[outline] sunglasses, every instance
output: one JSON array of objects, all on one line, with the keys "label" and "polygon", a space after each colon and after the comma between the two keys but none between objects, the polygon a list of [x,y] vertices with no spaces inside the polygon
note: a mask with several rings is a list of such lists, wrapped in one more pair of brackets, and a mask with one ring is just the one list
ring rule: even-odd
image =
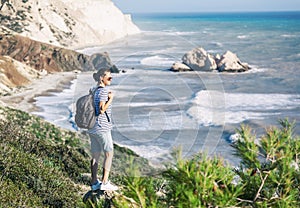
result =
[{"label": "sunglasses", "polygon": [[107,80],[110,81],[112,80],[112,77],[108,77]]}]

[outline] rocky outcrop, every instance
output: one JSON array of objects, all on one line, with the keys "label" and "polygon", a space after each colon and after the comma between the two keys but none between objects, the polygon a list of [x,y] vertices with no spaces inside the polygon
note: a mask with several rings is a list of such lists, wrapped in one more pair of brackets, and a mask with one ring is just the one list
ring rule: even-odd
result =
[{"label": "rocky outcrop", "polygon": [[176,72],[189,71],[193,70],[191,68],[183,63],[177,62],[175,62],[172,66],[170,70]]},{"label": "rocky outcrop", "polygon": [[231,51],[227,51],[218,59],[216,59],[218,71],[221,72],[243,72],[249,70],[250,68],[247,63],[242,63],[235,53],[234,55]]},{"label": "rocky outcrop", "polygon": [[182,63],[174,63],[170,70],[173,71],[186,71],[190,69],[190,70],[199,71],[212,71],[216,70],[220,72],[243,72],[249,70],[250,68],[247,63],[242,63],[235,53],[230,52],[232,51],[227,51],[221,56],[218,54],[214,55],[210,54],[204,49],[202,47],[196,48],[195,48],[182,56]]},{"label": "rocky outcrop", "polygon": [[30,83],[32,79],[39,77],[48,73],[67,71],[72,71],[76,70],[81,71],[91,71],[103,68],[110,68],[112,72],[118,72],[117,67],[113,65],[109,57],[108,53],[99,53],[89,56],[75,51],[36,41],[30,39],[19,35],[15,35],[7,33],[2,35],[0,32],[0,94],[12,93],[16,87],[24,86]]},{"label": "rocky outcrop", "polygon": [[1,11],[0,18],[1,22],[0,31],[0,94],[11,93],[16,88],[29,84],[33,79],[49,73],[67,71],[92,71],[101,68],[110,68],[112,72],[118,72],[118,69],[110,60],[108,53],[98,53],[90,56],[71,50],[76,48],[99,45],[110,42],[128,35],[134,34],[140,31],[132,22],[129,15],[125,15],[109,0],[87,0],[83,1],[69,0],[45,0],[27,1],[11,0],[1,3]]},{"label": "rocky outcrop", "polygon": [[107,53],[101,53],[90,56],[71,50],[59,47],[49,44],[43,43],[36,41],[30,39],[19,35],[5,34],[0,34],[0,55],[4,56],[4,55],[8,56],[33,68],[39,71],[55,72],[68,71],[78,70],[83,71],[90,71],[98,69],[104,67],[109,68],[114,67]]},{"label": "rocky outcrop", "polygon": [[41,74],[37,71],[29,67],[22,63],[15,60],[10,57],[6,56],[0,56],[0,95],[2,95],[13,91],[14,88],[22,86],[29,84],[32,79],[38,78]]},{"label": "rocky outcrop", "polygon": [[213,56],[209,54],[202,48],[196,48],[186,53],[182,58],[182,62],[186,65],[190,67],[192,69],[196,71],[211,71],[217,69],[217,66]]},{"label": "rocky outcrop", "polygon": [[22,0],[10,0],[9,4],[4,2],[0,15],[1,24],[0,31],[4,29],[16,32],[21,35],[42,42],[73,49],[105,44],[128,35],[139,33],[140,31],[137,26],[133,24],[129,15],[125,15],[109,0],[86,0],[82,1],[76,0]]}]

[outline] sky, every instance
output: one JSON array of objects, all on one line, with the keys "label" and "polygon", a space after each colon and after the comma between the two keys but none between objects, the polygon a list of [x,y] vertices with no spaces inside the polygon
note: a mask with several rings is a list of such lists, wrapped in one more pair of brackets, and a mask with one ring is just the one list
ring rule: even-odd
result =
[{"label": "sky", "polygon": [[226,12],[241,11],[239,12],[248,11],[300,11],[300,0],[112,0],[119,9],[124,13],[134,13],[157,12]]}]

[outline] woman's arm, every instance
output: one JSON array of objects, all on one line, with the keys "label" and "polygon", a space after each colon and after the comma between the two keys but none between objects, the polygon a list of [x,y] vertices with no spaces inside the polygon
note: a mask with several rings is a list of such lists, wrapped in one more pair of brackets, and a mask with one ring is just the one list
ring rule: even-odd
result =
[{"label": "woman's arm", "polygon": [[113,94],[114,93],[110,92],[108,94],[108,100],[107,102],[103,101],[100,101],[99,105],[100,109],[100,113],[103,114],[107,109],[112,102],[113,98]]}]

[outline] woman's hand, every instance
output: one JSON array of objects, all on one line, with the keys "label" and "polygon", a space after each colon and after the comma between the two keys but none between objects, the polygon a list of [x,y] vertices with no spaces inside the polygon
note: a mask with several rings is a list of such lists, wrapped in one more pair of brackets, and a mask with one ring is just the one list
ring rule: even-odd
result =
[{"label": "woman's hand", "polygon": [[104,114],[109,105],[111,104],[114,96],[115,95],[111,92],[109,92],[108,95],[108,101],[106,102],[101,101],[99,104],[101,111],[100,109],[100,114]]},{"label": "woman's hand", "polygon": [[113,99],[114,95],[112,92],[109,92],[108,95],[108,99],[111,100]]}]

